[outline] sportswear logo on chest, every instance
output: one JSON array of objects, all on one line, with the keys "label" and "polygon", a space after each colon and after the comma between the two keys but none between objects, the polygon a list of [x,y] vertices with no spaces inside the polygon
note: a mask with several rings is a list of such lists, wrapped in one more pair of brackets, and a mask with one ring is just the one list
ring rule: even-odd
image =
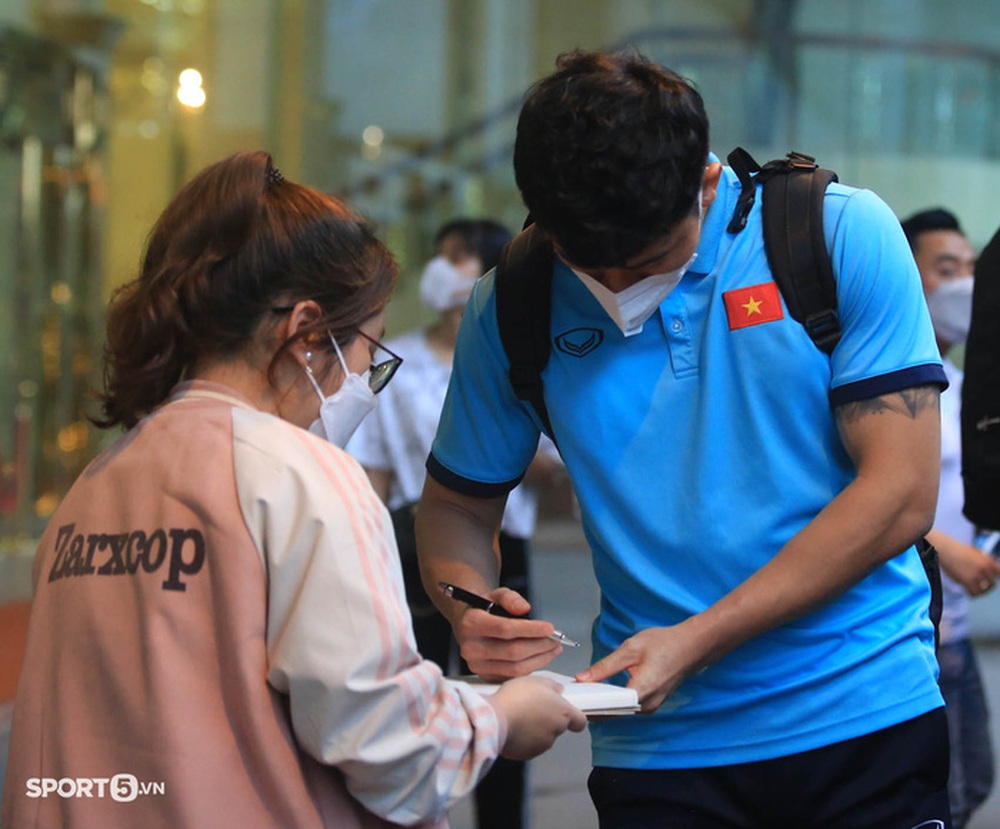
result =
[{"label": "sportswear logo on chest", "polygon": [[784,318],[778,286],[773,281],[724,292],[723,297],[730,330],[735,330],[763,323],[776,321]]},{"label": "sportswear logo on chest", "polygon": [[583,327],[570,330],[560,334],[554,340],[556,348],[565,354],[576,357],[583,357],[595,350],[602,342],[604,338],[604,332],[599,329]]}]

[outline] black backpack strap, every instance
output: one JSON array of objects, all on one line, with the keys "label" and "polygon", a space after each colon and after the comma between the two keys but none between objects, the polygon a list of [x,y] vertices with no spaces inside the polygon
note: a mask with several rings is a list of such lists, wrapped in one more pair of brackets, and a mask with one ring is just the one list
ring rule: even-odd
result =
[{"label": "black backpack strap", "polygon": [[814,158],[791,152],[784,161],[772,162],[779,167],[765,179],[762,211],[767,253],[772,269],[792,316],[804,326],[818,348],[830,355],[840,338],[836,285],[823,231],[823,202],[827,185],[837,178],[835,173],[818,167]]},{"label": "black backpack strap", "polygon": [[748,215],[755,201],[756,189],[753,177],[761,168],[748,152],[741,147],[737,147],[728,155],[727,160],[730,166],[737,175],[741,185],[741,191],[733,215],[727,228],[729,233],[738,233],[745,227]]},{"label": "black backpack strap", "polygon": [[500,256],[495,275],[496,308],[500,340],[510,364],[509,377],[516,396],[532,405],[549,437],[555,440],[544,398],[541,374],[549,361],[552,300],[553,250],[550,240],[534,225],[529,225],[506,245]]},{"label": "black backpack strap", "polygon": [[929,606],[929,614],[934,631],[935,650],[940,645],[940,625],[943,609],[943,587],[938,552],[926,537],[923,537],[915,544],[930,586],[931,594]]},{"label": "black backpack strap", "polygon": [[743,148],[737,148],[727,159],[741,181],[742,189],[728,232],[739,232],[745,225],[757,183],[762,183],[764,191],[762,206],[765,249],[772,273],[792,317],[802,324],[817,347],[829,355],[839,341],[841,331],[837,308],[836,284],[823,230],[823,201],[827,186],[838,178],[834,172],[818,167],[813,157],[793,152],[784,159],[769,162],[760,168]]}]

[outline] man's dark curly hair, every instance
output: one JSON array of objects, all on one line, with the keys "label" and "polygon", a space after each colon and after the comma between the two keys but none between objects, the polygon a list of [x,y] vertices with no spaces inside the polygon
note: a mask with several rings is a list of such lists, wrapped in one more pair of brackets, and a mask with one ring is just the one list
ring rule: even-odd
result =
[{"label": "man's dark curly hair", "polygon": [[534,221],[554,238],[568,259],[579,266],[619,266],[667,233],[694,209],[707,159],[709,126],[701,95],[682,77],[635,52],[615,54],[576,51],[559,56],[556,71],[529,88],[519,117],[514,155],[515,180]]}]

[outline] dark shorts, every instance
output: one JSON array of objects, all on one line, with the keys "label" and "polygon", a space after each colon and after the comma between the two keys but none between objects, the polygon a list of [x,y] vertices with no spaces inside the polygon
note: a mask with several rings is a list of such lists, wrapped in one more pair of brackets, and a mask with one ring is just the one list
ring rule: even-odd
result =
[{"label": "dark shorts", "polygon": [[601,829],[632,829],[662,827],[672,829],[918,829],[951,829],[947,787],[949,760],[947,724],[943,707],[887,729],[811,751],[765,761],[710,768],[641,770],[596,767],[587,784],[599,815]]}]

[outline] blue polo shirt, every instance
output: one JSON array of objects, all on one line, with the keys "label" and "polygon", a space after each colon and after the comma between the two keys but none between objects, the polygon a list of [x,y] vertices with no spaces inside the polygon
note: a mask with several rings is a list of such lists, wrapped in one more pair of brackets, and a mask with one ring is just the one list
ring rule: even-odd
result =
[{"label": "blue polo shirt", "polygon": [[[550,419],[576,492],[602,598],[592,632],[595,660],[643,628],[676,624],[709,606],[759,569],[853,479],[855,471],[839,437],[832,412],[834,406],[925,383],[946,383],[912,255],[893,212],[872,192],[832,184],[825,200],[825,232],[837,279],[842,338],[831,358],[819,351],[782,304],[763,250],[759,196],[742,233],[726,232],[740,189],[734,173],[724,168],[715,202],[707,212],[695,264],[638,334],[626,339],[578,278],[560,262],[554,262],[551,358],[543,376]],[[653,716],[615,718],[591,725],[595,765],[640,768],[694,767],[756,761],[812,749],[896,724],[943,705],[937,686],[927,579],[912,548],[884,565],[828,606],[745,644],[681,686]],[[481,497],[502,494],[518,481],[533,456],[540,428],[532,410],[513,395],[497,327],[492,274],[479,281],[463,318],[450,387],[427,469],[437,481],[457,491]]]}]

